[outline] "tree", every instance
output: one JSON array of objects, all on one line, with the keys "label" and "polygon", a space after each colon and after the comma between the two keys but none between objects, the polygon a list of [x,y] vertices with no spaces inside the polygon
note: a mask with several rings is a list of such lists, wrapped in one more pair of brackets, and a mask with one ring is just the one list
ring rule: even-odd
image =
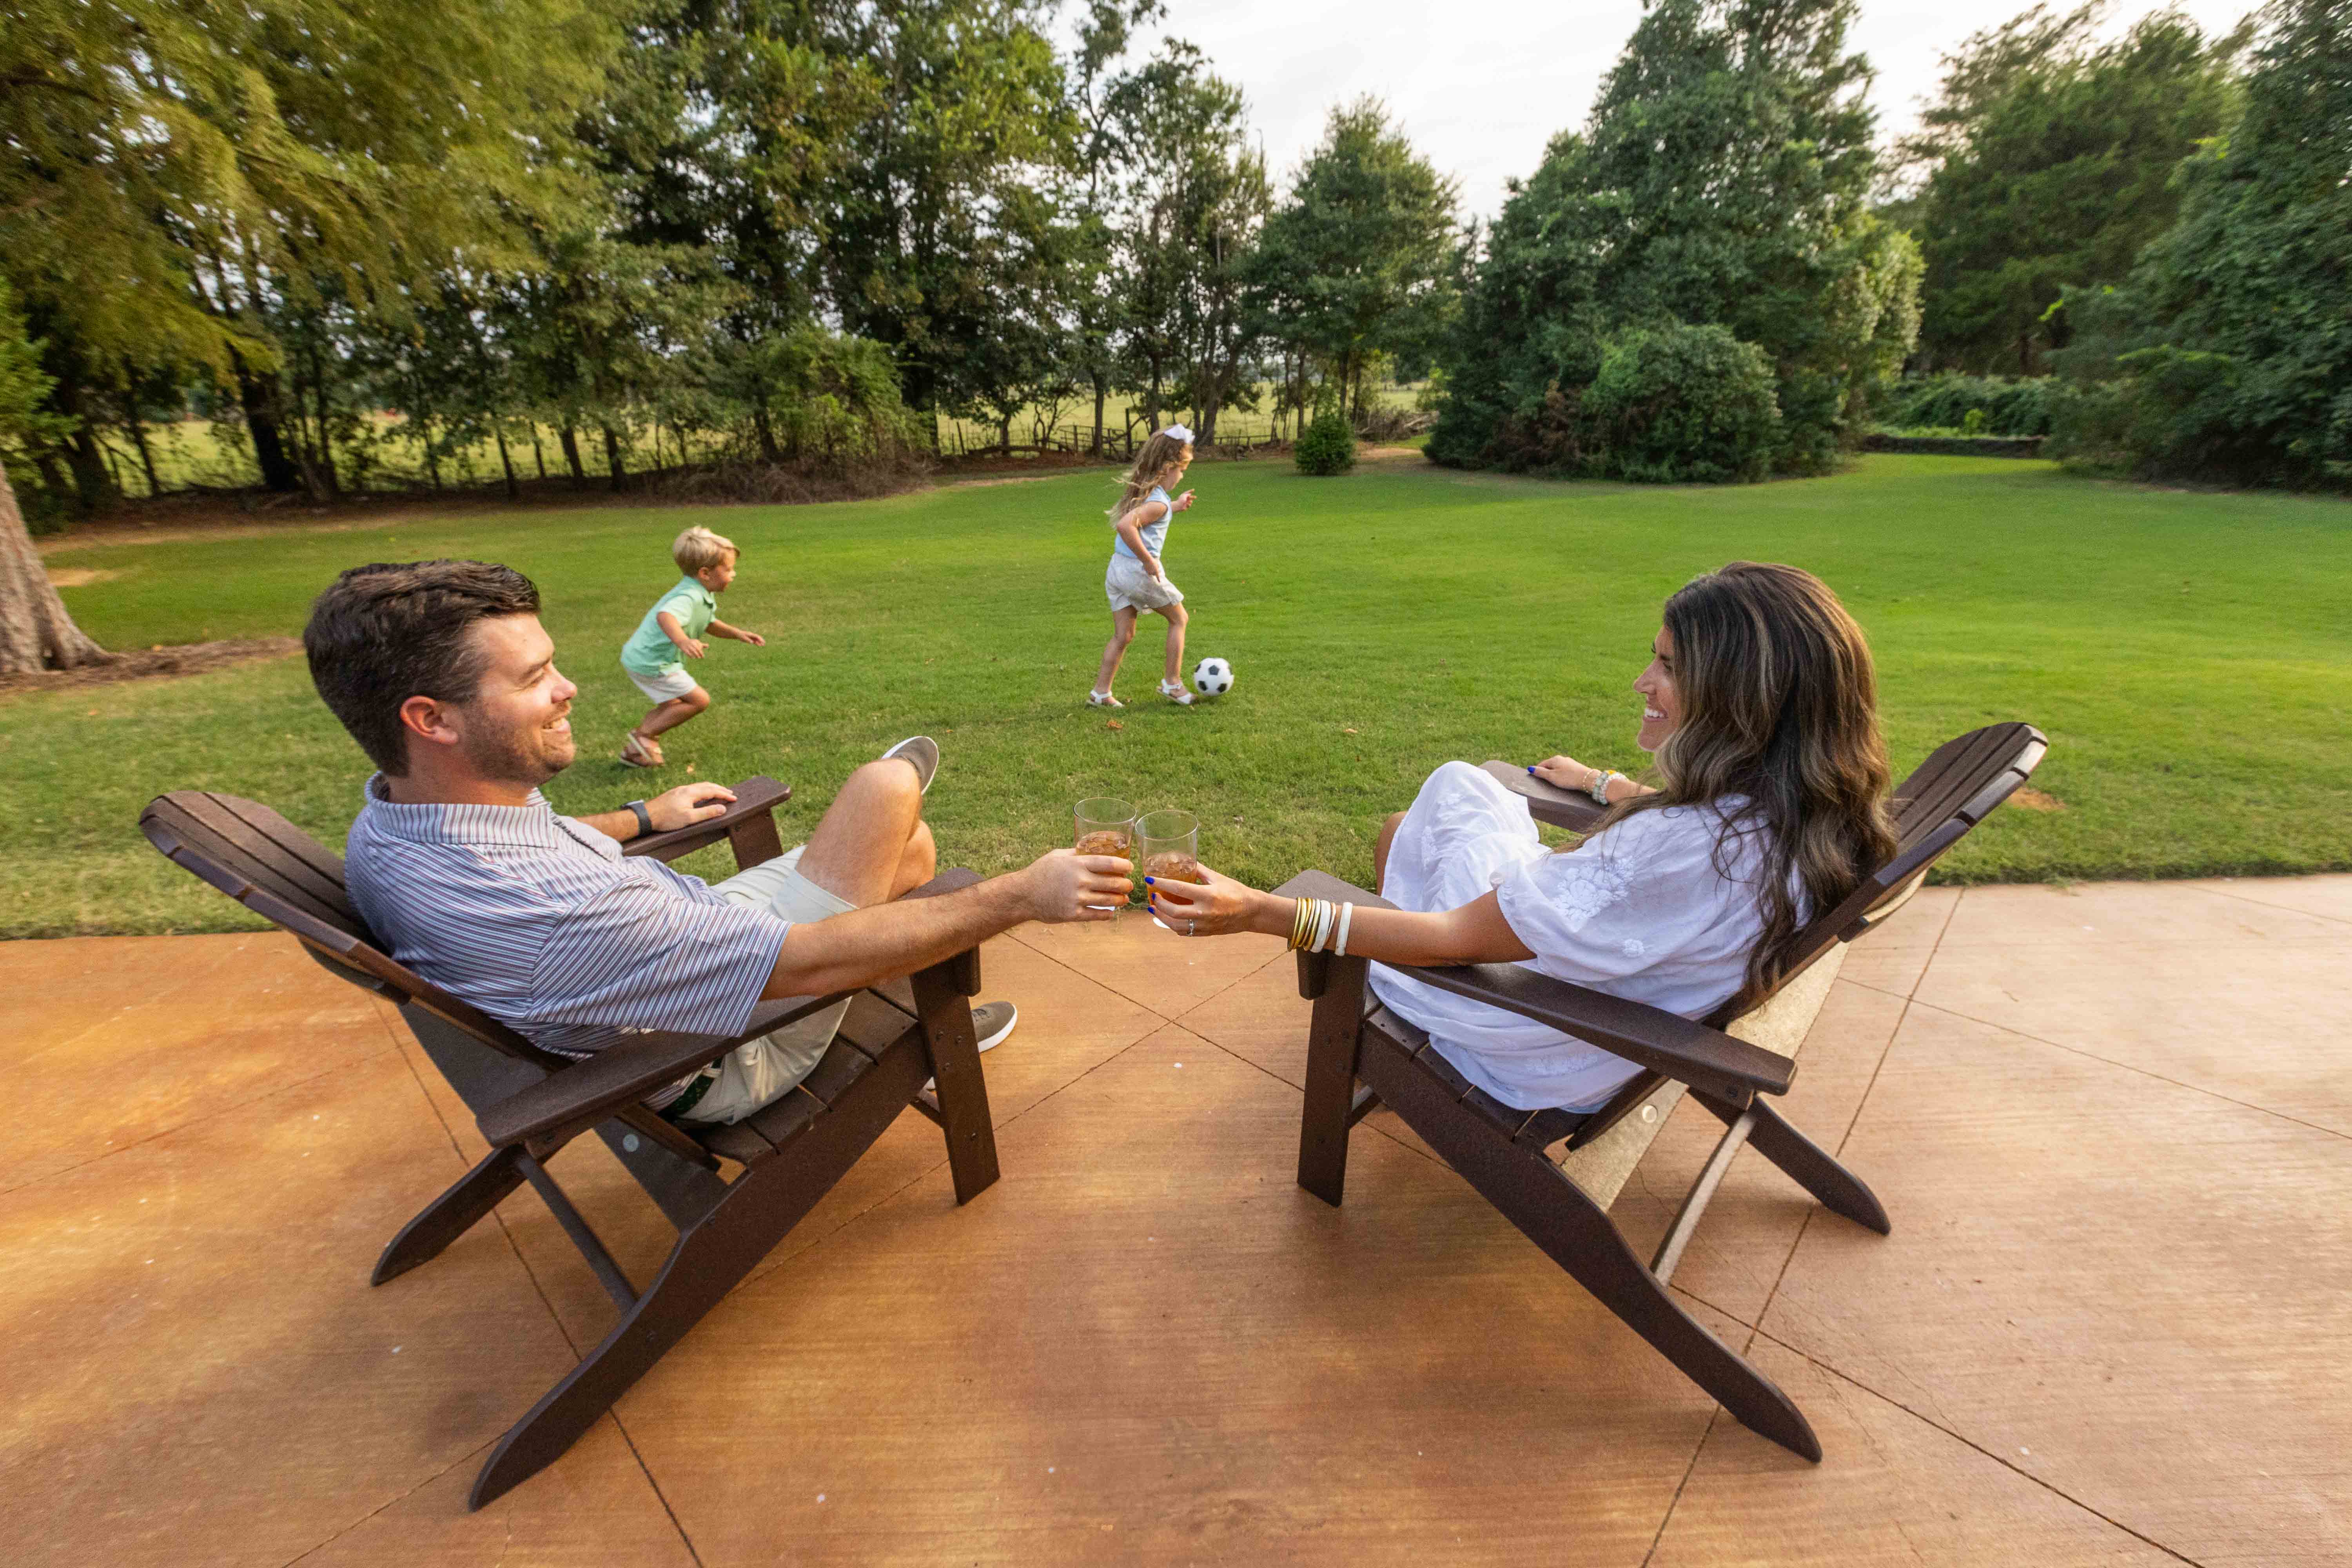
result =
[{"label": "tree", "polygon": [[51,387],[39,363],[38,346],[26,337],[25,323],[5,279],[0,279],[0,674],[19,674],[104,662],[112,657],[79,630],[67,612],[31,542],[7,468],[26,445],[52,442],[67,433],[61,418],[43,409]]},{"label": "tree", "polygon": [[1920,353],[1930,367],[2030,375],[2045,372],[2047,352],[2064,345],[2065,318],[2052,312],[2065,287],[2120,281],[2143,247],[2171,225],[2179,199],[2171,177],[2180,162],[2236,116],[2237,68],[2249,29],[2210,40],[2179,13],[2158,12],[2104,47],[2095,39],[2105,0],[2062,16],[2039,5],[2000,27],[1978,34],[1948,58],[1942,93],[1902,151],[1926,176],[1916,205],[1916,231],[1924,257]]},{"label": "tree", "polygon": [[1055,50],[1041,30],[1048,8],[1038,0],[877,0],[819,7],[821,47],[853,65],[845,87],[857,109],[839,135],[835,172],[808,193],[821,298],[846,331],[887,344],[898,356],[908,405],[927,413],[966,401],[978,390],[969,374],[975,354],[997,329],[996,290],[1039,237],[1013,226],[1038,218],[1039,205],[1020,198],[1045,184],[1045,173],[1067,162],[1075,129]]},{"label": "tree", "polygon": [[1866,60],[1845,48],[1854,0],[1656,0],[1635,30],[1581,132],[1557,136],[1534,176],[1514,191],[1489,237],[1449,357],[1449,396],[1429,449],[1440,462],[1573,468],[1592,460],[1578,408],[1613,338],[1673,323],[1721,326],[1760,349],[1772,367],[1781,438],[1771,466],[1779,472],[1821,472],[1856,430],[1873,389],[1899,364],[1916,331],[1916,247],[1867,210],[1875,172]]},{"label": "tree", "polygon": [[[361,7],[259,0],[232,7],[193,7],[168,0],[123,0],[103,7],[43,6],[14,14],[0,47],[0,256],[55,334],[54,351],[76,377],[116,363],[143,366],[161,354],[210,369],[236,384],[266,484],[287,490],[301,481],[284,439],[277,314],[331,285],[362,306],[388,303],[387,289],[467,251],[480,264],[511,252],[521,218],[562,209],[579,188],[567,169],[565,126],[593,94],[617,37],[606,0],[393,0]],[[53,398],[71,411],[84,390],[79,379],[60,382]]]},{"label": "tree", "polygon": [[1391,123],[1384,104],[1369,97],[1332,110],[1321,142],[1301,166],[1287,203],[1266,222],[1251,274],[1275,334],[1322,358],[1360,416],[1365,369],[1379,355],[1426,356],[1447,329],[1455,303],[1455,261],[1460,241],[1455,214],[1457,183],[1438,174]]},{"label": "tree", "polygon": [[2244,115],[2231,134],[2215,139],[2181,168],[2179,218],[2147,248],[2120,288],[2074,291],[2067,299],[2081,336],[2057,360],[2079,395],[2070,415],[2063,405],[2057,444],[2068,456],[2120,459],[2143,473],[2266,483],[2315,484],[2352,479],[2352,15],[2334,0],[2276,0],[2263,15],[2263,41],[2245,82]]},{"label": "tree", "polygon": [[1079,124],[1072,190],[1065,204],[1072,227],[1066,264],[1073,331],[1069,346],[1071,374],[1086,382],[1093,399],[1092,452],[1103,456],[1107,403],[1119,369],[1118,342],[1127,323],[1128,302],[1119,274],[1119,221],[1136,198],[1140,180],[1148,174],[1153,149],[1146,127],[1131,124],[1124,114],[1126,74],[1111,68],[1124,55],[1137,26],[1165,15],[1160,0],[1089,0],[1070,64],[1070,99]]},{"label": "tree", "polygon": [[1125,381],[1143,395],[1146,421],[1155,429],[1169,407],[1189,408],[1199,445],[1212,444],[1221,410],[1246,404],[1255,395],[1255,377],[1245,373],[1258,339],[1246,297],[1246,268],[1271,203],[1263,159],[1249,146],[1244,103],[1239,89],[1213,75],[1195,47],[1171,38],[1150,59],[1114,85],[1111,108],[1138,162],[1134,193],[1118,230],[1125,315],[1121,349]]}]

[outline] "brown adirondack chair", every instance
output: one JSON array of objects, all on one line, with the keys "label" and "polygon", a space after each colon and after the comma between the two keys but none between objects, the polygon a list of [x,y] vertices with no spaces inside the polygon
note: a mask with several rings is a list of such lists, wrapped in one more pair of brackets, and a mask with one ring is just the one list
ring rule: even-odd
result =
[{"label": "brown adirondack chair", "polygon": [[[1697,1223],[1740,1146],[1750,1145],[1829,1208],[1884,1235],[1891,1225],[1872,1191],[1758,1098],[1788,1092],[1796,1053],[1848,942],[1881,921],[1916,890],[1930,865],[2029,777],[2046,750],[2046,739],[2030,724],[2006,723],[1975,731],[1940,747],[1895,793],[1898,852],[1844,902],[1801,932],[1793,968],[1772,994],[1743,1016],[1723,1010],[1701,1023],[1506,963],[1413,970],[1415,978],[1578,1036],[1647,1069],[1597,1112],[1512,1110],[1467,1082],[1412,1024],[1389,1011],[1367,990],[1365,959],[1300,953],[1300,992],[1313,1002],[1297,1180],[1335,1207],[1342,1201],[1349,1128],[1383,1102],[1555,1262],[1750,1428],[1813,1461],[1822,1452],[1809,1424],[1782,1391],[1678,1306],[1665,1288]],[[1636,1257],[1607,1210],[1685,1090],[1727,1127],[1647,1266]],[[1590,800],[1552,787],[1506,763],[1485,766],[1528,801],[1538,819],[1583,831],[1601,815]],[[1321,871],[1307,871],[1278,892],[1393,907]]]},{"label": "brown adirondack chair", "polygon": [[[152,800],[140,818],[144,834],[167,857],[292,934],[328,972],[395,1002],[420,1045],[474,1113],[491,1152],[411,1220],[383,1250],[372,1279],[377,1285],[430,1260],[526,1181],[538,1192],[621,1310],[611,1333],[508,1431],[479,1470],[469,1502],[478,1509],[552,1462],[770,1251],[909,1105],[943,1127],[958,1203],[968,1202],[996,1181],[999,1165],[969,1000],[980,985],[976,949],[905,978],[854,994],[835,1042],[794,1092],[735,1125],[677,1125],[642,1106],[644,1097],[750,1039],[843,999],[841,995],[764,1002],[738,1037],[648,1032],[579,1061],[551,1053],[394,961],[349,901],[341,859],[264,805],[224,795],[179,791]],[[680,1233],[653,1281],[639,1290],[544,1166],[558,1149],[593,1128]],[[761,776],[735,786],[738,799],[720,818],[629,842],[624,852],[668,860],[726,837],[742,867],[782,852],[772,814],[791,791]],[[908,897],[931,896],[978,881],[971,871],[948,871]],[[742,1168],[728,1180],[721,1159]]]}]

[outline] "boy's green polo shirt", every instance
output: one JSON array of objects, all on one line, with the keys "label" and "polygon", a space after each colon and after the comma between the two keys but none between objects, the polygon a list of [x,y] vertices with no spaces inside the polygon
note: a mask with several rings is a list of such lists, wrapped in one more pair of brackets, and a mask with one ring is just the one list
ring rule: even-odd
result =
[{"label": "boy's green polo shirt", "polygon": [[716,595],[692,576],[685,576],[649,610],[622,650],[621,661],[625,668],[640,675],[656,676],[683,668],[679,650],[659,626],[657,616],[666,612],[677,617],[688,638],[700,639],[717,613]]}]

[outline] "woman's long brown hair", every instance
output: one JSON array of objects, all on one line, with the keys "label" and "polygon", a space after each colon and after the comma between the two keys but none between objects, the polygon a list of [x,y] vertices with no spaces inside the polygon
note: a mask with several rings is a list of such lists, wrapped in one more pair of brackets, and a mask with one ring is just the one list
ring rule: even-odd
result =
[{"label": "woman's long brown hair", "polygon": [[1891,773],[1876,714],[1874,669],[1863,632],[1830,589],[1809,573],[1786,565],[1736,562],[1693,580],[1667,600],[1662,619],[1672,641],[1674,679],[1680,697],[1681,722],[1655,754],[1658,791],[1622,801],[1603,818],[1603,827],[1641,811],[1742,800],[1726,812],[1716,867],[1727,877],[1736,868],[1739,837],[1759,833],[1760,874],[1755,898],[1764,924],[1735,1005],[1743,1011],[1767,996],[1782,976],[1802,923],[1791,883],[1801,887],[1812,914],[1833,909],[1895,852],[1897,840],[1885,805]]}]

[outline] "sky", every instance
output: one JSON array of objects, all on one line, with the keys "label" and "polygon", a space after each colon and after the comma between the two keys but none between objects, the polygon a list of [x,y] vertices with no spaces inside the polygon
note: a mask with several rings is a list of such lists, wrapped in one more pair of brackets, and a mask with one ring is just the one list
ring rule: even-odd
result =
[{"label": "sky", "polygon": [[[1142,47],[1169,33],[1199,46],[1218,73],[1244,89],[1279,189],[1315,143],[1330,107],[1369,92],[1386,100],[1411,140],[1439,169],[1460,179],[1463,216],[1493,216],[1504,201],[1506,180],[1531,174],[1553,133],[1581,123],[1601,83],[1641,16],[1640,0],[1171,0],[1169,17],[1142,34]],[[1916,121],[1918,100],[1935,90],[1944,52],[2025,6],[2024,0],[1985,5],[1956,0],[1931,5],[1909,0],[1864,0],[1853,41],[1878,70],[1873,96],[1885,132],[1898,134]],[[2255,5],[2255,0],[2179,0],[2176,7],[2210,32],[2225,31]],[[2146,0],[2116,0],[2107,28],[2116,32],[2162,5]]]}]

